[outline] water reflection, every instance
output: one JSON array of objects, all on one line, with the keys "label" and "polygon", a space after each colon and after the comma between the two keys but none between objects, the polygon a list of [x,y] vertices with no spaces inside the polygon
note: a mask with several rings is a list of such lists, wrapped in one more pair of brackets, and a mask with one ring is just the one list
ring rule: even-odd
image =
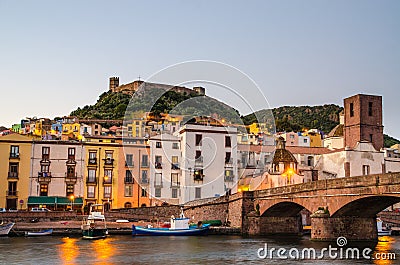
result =
[{"label": "water reflection", "polygon": [[61,261],[63,261],[63,264],[76,264],[75,260],[79,253],[79,248],[77,244],[77,238],[72,238],[66,237],[61,239],[62,243],[58,246],[59,248],[59,256]]},{"label": "water reflection", "polygon": [[393,253],[392,247],[392,243],[394,243],[395,239],[389,236],[381,236],[383,237],[379,237],[379,240],[375,248],[374,255],[374,257],[377,253],[382,259],[376,259],[374,260],[374,264],[381,265],[386,265],[393,264],[394,260],[389,259],[391,254],[388,253]]},{"label": "water reflection", "polygon": [[94,264],[100,264],[98,265],[105,264],[115,264],[109,260],[117,253],[117,252],[113,242],[115,239],[108,237],[108,238],[97,240],[91,241],[92,245],[91,248],[92,246],[95,254],[96,252],[97,262]]}]

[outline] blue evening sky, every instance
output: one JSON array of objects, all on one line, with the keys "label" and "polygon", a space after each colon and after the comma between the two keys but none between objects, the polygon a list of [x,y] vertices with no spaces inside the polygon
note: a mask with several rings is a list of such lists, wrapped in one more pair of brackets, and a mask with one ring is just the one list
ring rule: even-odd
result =
[{"label": "blue evening sky", "polygon": [[272,107],[287,105],[318,105],[328,103],[343,104],[343,98],[359,93],[383,95],[385,133],[400,138],[399,108],[400,82],[400,1],[183,1],[24,1],[0,0],[0,82],[1,90],[0,105],[3,111],[0,117],[0,125],[10,126],[26,116],[49,117],[68,115],[70,111],[86,104],[93,104],[101,93],[108,89],[108,77],[119,76],[121,84],[131,82],[139,76],[145,78],[170,65],[190,60],[209,60],[222,62],[234,66],[249,75],[261,88]]}]

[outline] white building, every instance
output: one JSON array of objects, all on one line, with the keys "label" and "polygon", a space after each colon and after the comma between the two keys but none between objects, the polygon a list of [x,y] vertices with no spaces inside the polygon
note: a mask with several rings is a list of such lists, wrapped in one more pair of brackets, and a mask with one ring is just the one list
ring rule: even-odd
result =
[{"label": "white building", "polygon": [[237,189],[236,183],[238,179],[237,172],[237,128],[231,127],[224,127],[216,125],[211,125],[212,121],[203,125],[197,123],[187,124],[182,127],[177,134],[180,138],[181,145],[182,159],[181,167],[182,173],[182,184],[183,188],[182,197],[183,202],[204,198],[217,197],[223,195],[227,192],[235,193]]},{"label": "white building", "polygon": [[150,167],[150,195],[160,201],[175,204],[179,204],[183,203],[182,188],[182,177],[180,164],[182,160],[181,154],[179,137],[168,134],[160,134],[149,139],[150,145],[151,164]]}]

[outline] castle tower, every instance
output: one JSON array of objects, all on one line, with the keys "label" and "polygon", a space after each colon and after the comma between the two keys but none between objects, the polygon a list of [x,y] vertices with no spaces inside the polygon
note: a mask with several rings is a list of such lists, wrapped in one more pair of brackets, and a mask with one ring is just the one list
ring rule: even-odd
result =
[{"label": "castle tower", "polygon": [[357,94],[348,98],[344,99],[344,139],[346,147],[354,148],[358,141],[367,141],[371,142],[376,150],[380,150],[384,145],[382,115],[382,96]]},{"label": "castle tower", "polygon": [[109,80],[109,88],[112,92],[116,92],[115,90],[119,85],[119,77],[110,77]]}]

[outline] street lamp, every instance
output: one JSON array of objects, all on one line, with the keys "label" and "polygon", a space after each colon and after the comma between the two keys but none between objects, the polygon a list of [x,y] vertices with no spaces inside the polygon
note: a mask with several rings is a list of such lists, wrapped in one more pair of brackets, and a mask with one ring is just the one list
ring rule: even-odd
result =
[{"label": "street lamp", "polygon": [[70,196],[71,204],[71,209],[73,212],[74,204],[74,197],[75,199],[74,195],[72,195]]}]

